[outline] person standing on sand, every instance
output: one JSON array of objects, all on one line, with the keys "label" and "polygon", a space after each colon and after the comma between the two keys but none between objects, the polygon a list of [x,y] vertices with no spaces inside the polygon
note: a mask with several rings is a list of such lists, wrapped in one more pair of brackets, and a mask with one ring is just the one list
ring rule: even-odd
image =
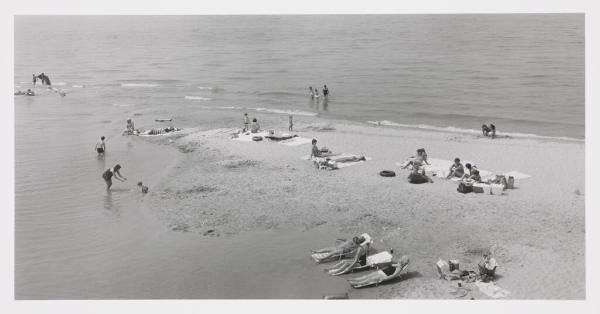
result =
[{"label": "person standing on sand", "polygon": [[247,132],[245,131],[249,130],[249,122],[250,124],[249,118],[247,113],[244,113],[244,127],[243,132]]},{"label": "person standing on sand", "polygon": [[103,180],[104,179],[107,186],[106,190],[109,191],[111,186],[112,186],[112,179],[113,175],[114,177],[122,182],[126,181],[127,179],[123,176],[120,173],[121,166],[118,164],[111,168],[107,169],[102,175]]},{"label": "person standing on sand", "polygon": [[104,154],[106,150],[105,141],[104,143],[105,137],[103,136],[101,136],[101,141],[97,142],[95,148],[95,149],[99,155],[104,155]]},{"label": "person standing on sand", "polygon": [[289,118],[289,131],[292,131],[293,127],[293,117],[290,113]]}]

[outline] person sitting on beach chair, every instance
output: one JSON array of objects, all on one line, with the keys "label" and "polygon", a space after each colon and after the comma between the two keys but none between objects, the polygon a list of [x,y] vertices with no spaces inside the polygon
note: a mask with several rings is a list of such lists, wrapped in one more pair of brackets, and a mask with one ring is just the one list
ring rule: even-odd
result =
[{"label": "person sitting on beach chair", "polygon": [[370,237],[366,234],[362,234],[364,235],[357,236],[347,241],[343,240],[339,240],[338,245],[317,250],[313,250],[311,256],[317,263],[321,263],[348,258],[353,256],[360,245],[366,242],[371,242]]},{"label": "person sitting on beach chair", "polygon": [[395,263],[383,268],[369,274],[348,280],[348,281],[353,288],[360,288],[378,284],[398,278],[403,270],[407,267],[410,261],[407,256],[402,256],[399,262]]},{"label": "person sitting on beach chair", "polygon": [[333,266],[327,270],[329,274],[334,276],[343,274],[352,271],[354,267],[366,266],[367,262],[367,255],[369,251],[370,245],[370,241],[365,241],[359,245],[353,258],[351,259],[346,259],[341,261]]},{"label": "person sitting on beach chair", "polygon": [[455,158],[454,163],[450,166],[448,175],[446,178],[448,179],[452,177],[456,177],[461,178],[464,176],[464,168],[462,164],[461,163],[459,158]]},{"label": "person sitting on beach chair", "polygon": [[487,282],[495,278],[495,271],[498,265],[495,259],[491,256],[491,252],[488,248],[483,254],[483,260],[478,264],[479,272],[482,281]]}]

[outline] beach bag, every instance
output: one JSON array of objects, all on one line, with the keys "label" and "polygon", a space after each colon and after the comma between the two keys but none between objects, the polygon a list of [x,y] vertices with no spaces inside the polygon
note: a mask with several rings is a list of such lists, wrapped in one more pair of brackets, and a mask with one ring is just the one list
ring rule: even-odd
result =
[{"label": "beach bag", "polygon": [[459,187],[458,185],[457,191],[461,193],[468,193],[473,192],[473,187],[472,185],[468,185],[463,182],[460,182]]},{"label": "beach bag", "polygon": [[112,178],[113,174],[110,169],[108,169],[103,173],[102,178],[105,180],[110,180]]}]

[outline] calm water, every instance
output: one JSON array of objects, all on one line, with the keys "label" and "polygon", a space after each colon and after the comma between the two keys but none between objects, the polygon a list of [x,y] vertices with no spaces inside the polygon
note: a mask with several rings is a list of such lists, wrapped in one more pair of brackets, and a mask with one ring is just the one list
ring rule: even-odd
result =
[{"label": "calm water", "polygon": [[[336,238],[335,234],[266,236],[261,234],[219,241],[230,249],[206,258],[215,245],[198,237],[171,232],[143,208],[143,199],[135,189],[134,182],[116,183],[111,194],[103,193],[102,170],[121,162],[124,176],[156,186],[162,173],[177,161],[178,153],[168,148],[159,149],[138,139],[121,137],[124,117],[135,113],[137,126],[149,125],[156,116],[184,116],[217,110],[239,110],[278,114],[290,111],[298,115],[313,115],[364,122],[371,120],[428,128],[448,128],[466,132],[493,121],[501,131],[556,137],[584,138],[584,15],[403,15],[387,16],[58,17],[15,17],[15,90],[30,88],[31,73],[47,72],[55,86],[68,92],[65,98],[39,88],[37,97],[15,97],[16,175],[15,270],[17,298],[72,298],[319,297],[324,293],[345,291],[347,284],[324,276],[307,258],[290,252],[289,242],[305,244],[295,252],[322,245],[323,238]],[[248,239],[256,245],[251,250],[273,252],[253,258],[252,274],[237,270],[235,261],[247,252]],[[328,85],[332,94],[327,104],[309,100],[307,87]],[[92,147],[100,134],[107,136],[109,152],[104,160],[96,158]],[[291,266],[301,279],[287,273]],[[287,282],[302,281],[300,285],[282,284]],[[232,276],[216,276],[228,271]]]}]

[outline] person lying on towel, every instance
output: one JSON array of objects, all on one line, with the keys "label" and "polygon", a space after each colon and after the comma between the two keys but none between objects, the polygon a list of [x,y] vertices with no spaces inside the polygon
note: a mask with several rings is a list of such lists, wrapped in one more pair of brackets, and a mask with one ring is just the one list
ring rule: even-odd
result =
[{"label": "person lying on towel", "polygon": [[343,274],[349,272],[351,272],[353,268],[361,266],[365,266],[367,262],[367,256],[369,249],[370,245],[370,241],[365,241],[359,245],[353,258],[351,259],[346,259],[341,261],[333,266],[327,270],[329,274],[334,276]]}]

